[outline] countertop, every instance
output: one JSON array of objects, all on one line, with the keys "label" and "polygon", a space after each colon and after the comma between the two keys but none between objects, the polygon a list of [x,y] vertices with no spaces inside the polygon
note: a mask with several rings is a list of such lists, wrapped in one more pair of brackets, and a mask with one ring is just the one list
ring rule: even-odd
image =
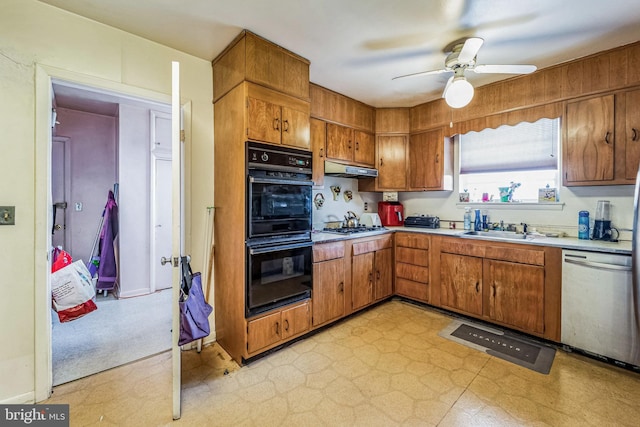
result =
[{"label": "countertop", "polygon": [[550,237],[531,235],[527,236],[527,239],[510,239],[481,236],[463,236],[464,230],[456,229],[436,229],[409,227],[399,227],[385,227],[385,230],[347,234],[341,234],[322,232],[313,232],[312,237],[313,243],[323,243],[327,242],[369,237],[398,231],[458,237],[462,239],[473,239],[506,242],[510,243],[534,245],[558,247],[565,249],[580,250],[630,255],[632,252],[632,246],[631,241],[610,242],[589,240],[581,240],[575,237]]}]

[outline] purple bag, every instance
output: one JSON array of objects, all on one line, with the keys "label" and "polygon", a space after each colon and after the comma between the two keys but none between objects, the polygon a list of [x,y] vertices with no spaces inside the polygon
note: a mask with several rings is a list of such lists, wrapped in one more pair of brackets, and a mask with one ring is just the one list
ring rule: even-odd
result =
[{"label": "purple bag", "polygon": [[211,333],[208,318],[214,309],[205,301],[201,283],[201,273],[192,273],[189,265],[187,272],[184,265],[188,266],[188,263],[184,263],[183,268],[181,296],[179,301],[180,315],[180,328],[179,345],[183,345],[207,336]]}]

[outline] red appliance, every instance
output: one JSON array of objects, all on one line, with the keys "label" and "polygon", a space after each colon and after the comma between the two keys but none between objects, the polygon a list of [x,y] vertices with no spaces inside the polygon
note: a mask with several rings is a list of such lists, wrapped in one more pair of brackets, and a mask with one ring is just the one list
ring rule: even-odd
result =
[{"label": "red appliance", "polygon": [[398,202],[378,202],[378,215],[380,216],[381,222],[383,226],[402,226],[404,221],[403,208],[402,204]]}]

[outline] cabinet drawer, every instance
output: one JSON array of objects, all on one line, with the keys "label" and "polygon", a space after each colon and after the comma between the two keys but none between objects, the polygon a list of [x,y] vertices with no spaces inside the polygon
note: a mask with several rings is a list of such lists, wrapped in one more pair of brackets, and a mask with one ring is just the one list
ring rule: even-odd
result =
[{"label": "cabinet drawer", "polygon": [[396,281],[396,293],[404,296],[421,300],[427,302],[429,294],[429,288],[428,284],[416,282],[409,280],[398,278]]},{"label": "cabinet drawer", "polygon": [[396,277],[411,280],[416,282],[429,283],[429,269],[425,267],[402,263],[396,263]]},{"label": "cabinet drawer", "polygon": [[412,248],[425,249],[429,249],[429,236],[415,233],[396,233],[396,246],[408,247]]},{"label": "cabinet drawer", "polygon": [[345,246],[344,242],[335,242],[333,243],[315,244],[313,247],[313,262],[320,262],[329,260],[333,259],[344,258],[345,252]]},{"label": "cabinet drawer", "polygon": [[485,257],[485,244],[478,244],[474,243],[468,239],[459,239],[455,240],[443,239],[441,245],[441,252],[451,253],[456,254],[473,256],[478,257]]},{"label": "cabinet drawer", "polygon": [[544,266],[544,251],[532,249],[523,249],[511,247],[487,246],[485,252],[485,258],[507,261],[525,264]]},{"label": "cabinet drawer", "polygon": [[410,264],[421,266],[428,267],[429,263],[429,251],[422,249],[417,249],[402,247],[396,247],[396,262],[400,262]]},{"label": "cabinet drawer", "polygon": [[374,252],[383,249],[387,248],[391,248],[393,243],[392,236],[388,235],[378,239],[373,240],[361,241],[353,243],[353,255],[358,255],[370,252]]}]

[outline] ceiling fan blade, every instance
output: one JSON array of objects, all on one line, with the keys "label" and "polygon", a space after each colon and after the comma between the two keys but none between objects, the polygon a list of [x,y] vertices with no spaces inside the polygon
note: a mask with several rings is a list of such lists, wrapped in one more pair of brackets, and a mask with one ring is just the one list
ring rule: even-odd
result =
[{"label": "ceiling fan blade", "polygon": [[466,40],[458,56],[458,61],[463,64],[471,62],[476,56],[478,52],[484,41],[482,38],[472,37]]},{"label": "ceiling fan blade", "polygon": [[444,69],[440,69],[438,70],[434,70],[426,71],[415,73],[399,76],[397,76],[391,79],[394,80],[404,78],[417,77],[429,75],[433,75],[451,72],[451,70]]},{"label": "ceiling fan blade", "polygon": [[447,91],[454,79],[455,75],[449,78],[445,86],[444,90],[442,94],[442,98],[445,98]]},{"label": "ceiling fan blade", "polygon": [[512,74],[528,74],[536,71],[537,67],[534,65],[476,65],[475,67],[467,69],[477,73],[489,73]]}]

